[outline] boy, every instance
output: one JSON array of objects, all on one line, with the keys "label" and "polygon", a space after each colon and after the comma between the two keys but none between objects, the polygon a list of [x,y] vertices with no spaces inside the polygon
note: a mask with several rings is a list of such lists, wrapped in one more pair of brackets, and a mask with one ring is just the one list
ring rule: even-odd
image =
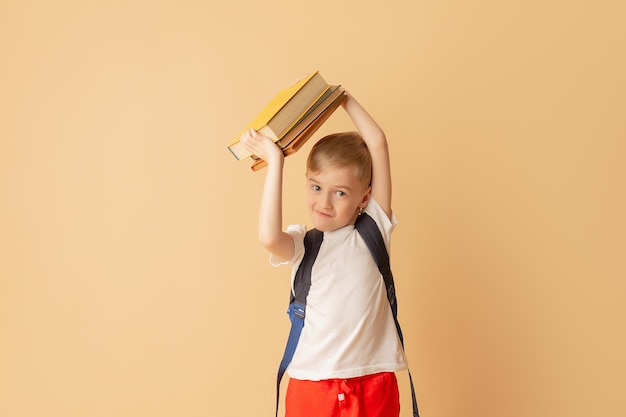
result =
[{"label": "boy", "polygon": [[[388,146],[384,132],[362,106],[348,92],[342,105],[359,132],[340,133],[324,137],[313,146],[307,162],[307,206],[314,227],[324,233],[322,244],[312,270],[305,322],[296,351],[287,371],[290,377],[286,398],[286,417],[329,417],[333,416],[374,417],[398,417],[400,408],[397,382],[394,372],[408,369],[380,273],[365,243],[353,226],[361,212],[365,212],[374,219],[383,236],[387,250],[396,221],[391,209],[391,179]],[[259,213],[259,240],[271,254],[270,260],[273,265],[292,264],[292,282],[304,253],[305,225],[292,225],[283,231],[282,218],[282,187],[284,156],[276,143],[251,129],[239,138],[246,149],[267,161],[267,171]]]}]

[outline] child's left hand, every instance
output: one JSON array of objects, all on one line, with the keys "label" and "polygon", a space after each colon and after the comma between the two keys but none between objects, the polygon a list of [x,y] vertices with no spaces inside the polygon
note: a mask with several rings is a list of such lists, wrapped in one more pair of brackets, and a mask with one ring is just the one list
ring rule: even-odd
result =
[{"label": "child's left hand", "polygon": [[266,161],[268,165],[277,162],[281,162],[284,158],[283,152],[276,143],[275,143],[269,138],[259,133],[253,129],[249,129],[242,134],[239,140],[248,151]]}]

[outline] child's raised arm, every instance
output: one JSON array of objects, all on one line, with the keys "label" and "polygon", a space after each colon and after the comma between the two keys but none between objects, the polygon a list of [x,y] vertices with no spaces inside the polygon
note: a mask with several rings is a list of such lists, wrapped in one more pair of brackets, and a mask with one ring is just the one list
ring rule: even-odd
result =
[{"label": "child's raised arm", "polygon": [[270,139],[254,130],[250,129],[241,135],[240,140],[246,149],[267,162],[267,172],[260,205],[258,231],[259,239],[262,245],[273,254],[281,259],[288,260],[293,257],[295,247],[292,237],[284,232],[282,226],[282,191],[284,156],[280,148]]},{"label": "child's raised arm", "polygon": [[372,160],[372,188],[371,195],[380,205],[389,217],[391,217],[391,208],[392,186],[389,153],[386,137],[382,129],[364,108],[345,90],[347,96],[342,105],[363,138],[370,152]]}]

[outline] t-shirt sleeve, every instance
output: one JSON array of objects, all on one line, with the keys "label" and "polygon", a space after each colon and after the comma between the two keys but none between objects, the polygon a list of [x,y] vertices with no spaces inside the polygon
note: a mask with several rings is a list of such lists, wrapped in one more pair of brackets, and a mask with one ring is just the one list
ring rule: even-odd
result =
[{"label": "t-shirt sleeve", "polygon": [[372,217],[375,221],[382,235],[388,252],[390,252],[390,248],[391,234],[397,224],[397,220],[393,212],[390,219],[375,199],[371,198],[368,204],[365,209],[365,212]]},{"label": "t-shirt sleeve", "polygon": [[303,256],[304,252],[304,237],[307,230],[305,225],[298,224],[300,225],[289,225],[285,231],[285,232],[291,236],[294,241],[294,245],[295,249],[294,254],[292,258],[287,260],[282,259],[273,254],[270,255],[270,264],[274,266],[278,266],[290,264],[293,264]]}]

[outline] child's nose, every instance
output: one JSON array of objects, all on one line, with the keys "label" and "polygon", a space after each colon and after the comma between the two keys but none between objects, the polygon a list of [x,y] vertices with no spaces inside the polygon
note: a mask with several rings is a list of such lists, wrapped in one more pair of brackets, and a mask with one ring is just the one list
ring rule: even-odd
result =
[{"label": "child's nose", "polygon": [[324,193],[321,198],[321,202],[324,208],[331,208],[332,206],[332,196],[328,193]]}]

